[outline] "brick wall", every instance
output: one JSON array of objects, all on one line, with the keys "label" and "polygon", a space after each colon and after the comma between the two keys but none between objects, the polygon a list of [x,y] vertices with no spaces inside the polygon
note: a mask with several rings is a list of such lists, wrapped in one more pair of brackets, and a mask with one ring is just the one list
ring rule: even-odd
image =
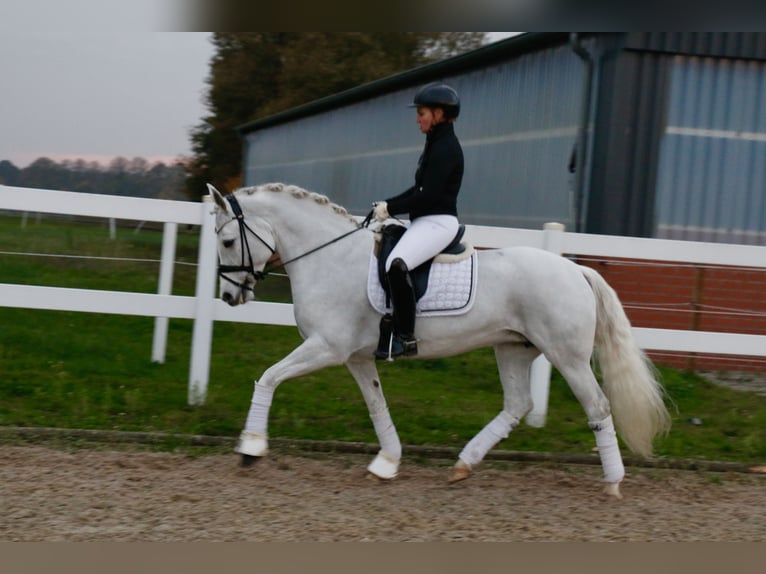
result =
[{"label": "brick wall", "polygon": [[[618,294],[633,326],[638,327],[728,332],[766,335],[766,269],[700,265],[623,259],[600,259],[584,257],[574,259],[579,263],[593,268],[600,272]],[[757,357],[660,352],[649,352],[650,357],[658,364],[693,370],[715,370],[766,371],[766,357]]]}]

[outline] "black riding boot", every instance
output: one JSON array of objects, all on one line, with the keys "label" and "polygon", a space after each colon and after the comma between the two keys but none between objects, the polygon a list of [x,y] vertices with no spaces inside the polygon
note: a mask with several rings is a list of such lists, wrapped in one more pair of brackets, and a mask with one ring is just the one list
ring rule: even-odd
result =
[{"label": "black riding boot", "polygon": [[375,354],[378,359],[389,359],[399,356],[413,356],[417,354],[417,342],[414,336],[416,301],[414,289],[408,268],[402,259],[397,258],[393,262],[387,275],[389,284],[389,289],[393,306],[393,319],[388,315],[384,316],[380,323],[381,333],[378,349]]}]

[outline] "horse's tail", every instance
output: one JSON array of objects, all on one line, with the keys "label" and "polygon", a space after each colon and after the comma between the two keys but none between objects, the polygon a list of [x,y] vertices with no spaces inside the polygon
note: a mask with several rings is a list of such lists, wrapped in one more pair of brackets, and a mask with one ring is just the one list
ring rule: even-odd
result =
[{"label": "horse's tail", "polygon": [[664,402],[664,390],[656,378],[656,370],[651,362],[637,345],[632,335],[630,323],[616,293],[600,274],[592,269],[582,266],[581,270],[596,296],[596,313],[597,321],[595,338],[596,354],[603,378],[603,389],[610,403],[616,429],[630,450],[643,456],[651,456],[654,437],[669,430],[671,422],[670,416]]}]

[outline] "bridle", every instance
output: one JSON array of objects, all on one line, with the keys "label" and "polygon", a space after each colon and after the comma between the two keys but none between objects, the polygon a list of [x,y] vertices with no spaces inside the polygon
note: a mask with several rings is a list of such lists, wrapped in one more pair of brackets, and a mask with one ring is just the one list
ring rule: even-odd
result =
[{"label": "bridle", "polygon": [[278,252],[246,222],[240,205],[234,194],[228,194],[225,198],[230,204],[234,217],[214,230],[217,235],[225,226],[234,221],[238,222],[240,243],[242,244],[240,265],[218,265],[218,276],[243,290],[253,291],[252,287],[243,282],[238,282],[226,275],[226,273],[245,272],[257,281],[265,279],[273,270],[287,265],[309,255],[342,239],[366,227],[369,223],[369,217],[352,230],[341,235],[306,252],[287,261],[281,262],[271,269],[255,270],[249,245],[246,241],[248,232],[269,249],[272,257],[267,261],[267,265]]},{"label": "bridle", "polygon": [[246,283],[240,283],[227,276],[226,273],[241,272],[246,272],[250,275],[257,281],[264,279],[268,273],[265,269],[261,271],[255,270],[249,244],[247,241],[247,234],[248,232],[261,242],[270,251],[272,256],[276,254],[276,250],[251,227],[246,222],[240,205],[236,198],[232,193],[225,197],[229,203],[233,213],[234,217],[219,227],[215,229],[216,236],[227,225],[233,221],[238,223],[240,241],[242,245],[241,250],[241,260],[240,265],[221,265],[219,262],[218,271],[218,275],[223,279],[242,289],[253,291]]}]

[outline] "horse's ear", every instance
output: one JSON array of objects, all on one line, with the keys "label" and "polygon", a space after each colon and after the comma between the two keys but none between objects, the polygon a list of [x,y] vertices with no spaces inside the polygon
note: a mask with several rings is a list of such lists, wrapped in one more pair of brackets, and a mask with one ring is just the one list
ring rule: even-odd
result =
[{"label": "horse's ear", "polygon": [[213,185],[208,183],[207,186],[208,190],[212,196],[217,206],[223,211],[227,211],[228,207],[226,202],[223,196]]}]

